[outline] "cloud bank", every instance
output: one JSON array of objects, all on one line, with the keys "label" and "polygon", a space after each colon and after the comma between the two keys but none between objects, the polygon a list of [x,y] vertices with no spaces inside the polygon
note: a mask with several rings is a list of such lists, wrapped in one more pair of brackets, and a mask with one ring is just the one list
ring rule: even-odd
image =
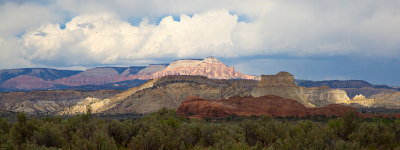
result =
[{"label": "cloud bank", "polygon": [[[363,1],[353,0],[324,1],[310,0],[291,1],[287,0],[277,1],[262,0],[248,1],[218,1],[196,0],[191,2],[178,0],[174,1],[147,1],[137,0],[133,1],[123,0],[109,1],[105,0],[95,1],[62,0],[48,1],[44,0],[37,3],[22,0],[17,3],[6,1],[0,4],[0,20],[7,20],[0,26],[1,52],[4,57],[13,56],[18,57],[17,61],[7,61],[12,67],[12,62],[18,62],[25,65],[39,66],[43,65],[63,67],[80,66],[92,66],[104,64],[111,64],[134,65],[138,63],[152,62],[156,59],[171,58],[188,58],[214,56],[225,58],[234,58],[264,56],[313,57],[345,56],[380,57],[387,59],[397,59],[400,55],[400,9],[400,2],[395,0],[379,1],[367,0]],[[139,23],[131,22],[140,19]]]},{"label": "cloud bank", "polygon": [[134,26],[115,15],[107,13],[92,15],[82,15],[75,17],[65,25],[65,29],[61,29],[60,24],[45,24],[23,35],[22,40],[26,50],[24,54],[28,60],[40,62],[49,62],[56,61],[68,65],[91,64],[101,63],[104,64],[121,63],[121,61],[126,61],[145,58],[149,59],[166,57],[181,58],[197,56],[202,57],[211,55],[223,57],[234,56],[239,55],[234,50],[235,41],[232,40],[236,36],[234,31],[238,25],[237,16],[229,14],[227,10],[220,10],[218,11],[209,11],[191,16],[183,15],[179,16],[179,21],[174,20],[171,16],[165,17],[156,25],[147,23],[146,19],[141,22],[139,26]]}]

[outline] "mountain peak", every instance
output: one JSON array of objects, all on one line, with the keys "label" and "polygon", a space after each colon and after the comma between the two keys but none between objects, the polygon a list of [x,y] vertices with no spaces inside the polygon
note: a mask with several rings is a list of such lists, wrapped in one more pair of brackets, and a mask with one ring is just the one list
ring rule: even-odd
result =
[{"label": "mountain peak", "polygon": [[153,78],[158,78],[163,76],[174,75],[199,75],[214,79],[239,79],[237,78],[244,79],[255,79],[255,77],[254,76],[246,75],[243,74],[235,71],[233,66],[228,66],[223,63],[216,58],[211,56],[203,59],[188,59],[178,60],[171,63],[168,67],[161,71],[156,72],[152,77]]},{"label": "mountain peak", "polygon": [[203,62],[210,63],[223,63],[220,61],[216,58],[212,56],[210,56],[205,58],[204,58]]}]

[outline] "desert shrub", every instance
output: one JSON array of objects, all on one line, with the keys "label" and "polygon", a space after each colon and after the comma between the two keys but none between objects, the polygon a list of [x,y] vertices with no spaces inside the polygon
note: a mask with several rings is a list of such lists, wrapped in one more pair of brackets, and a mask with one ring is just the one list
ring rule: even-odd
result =
[{"label": "desert shrub", "polygon": [[346,141],[349,140],[349,135],[351,134],[359,127],[361,119],[357,116],[355,112],[349,112],[341,118],[337,119],[332,119],[334,120],[329,121],[328,125],[333,131],[335,135],[342,139]]},{"label": "desert shrub", "polygon": [[32,137],[35,130],[36,132],[37,128],[32,121],[29,121],[25,114],[21,113],[20,112],[17,116],[17,122],[14,124],[13,125],[10,130],[9,137],[12,143],[17,147],[24,144],[31,140]]},{"label": "desert shrub", "polygon": [[129,141],[130,141],[130,137],[133,136],[130,131],[129,125],[128,125],[124,122],[123,122],[116,120],[112,120],[108,125],[107,123],[107,127],[108,135],[109,135],[115,140],[116,144],[121,147],[122,146],[126,146]]},{"label": "desert shrub", "polygon": [[296,124],[287,127],[284,129],[288,130],[288,135],[285,137],[280,139],[275,143],[271,146],[275,149],[328,149],[332,139],[331,133],[328,128],[319,125],[310,121],[301,121]]},{"label": "desert shrub", "polygon": [[52,147],[61,148],[65,143],[66,142],[63,135],[60,127],[59,124],[55,124],[48,122],[46,122],[37,128],[39,129],[33,133],[33,141],[34,141],[40,146]]},{"label": "desert shrub", "polygon": [[164,143],[169,141],[165,138],[164,132],[161,129],[152,127],[150,129],[146,131],[144,130],[140,130],[138,135],[131,140],[130,147],[133,149],[152,150],[162,149],[165,147]]},{"label": "desert shrub", "polygon": [[394,132],[390,130],[390,127],[385,125],[381,123],[362,123],[358,129],[353,133],[350,135],[350,139],[355,142],[356,142],[360,145],[362,145],[370,149],[393,149],[395,145],[394,144],[396,143],[395,134]]},{"label": "desert shrub", "polygon": [[15,121],[11,120],[0,119],[0,149],[48,149],[93,150],[102,149],[106,150],[113,149],[135,149],[144,150],[163,149],[167,150],[174,149],[180,150],[195,149],[278,149],[400,149],[400,120],[391,118],[359,118],[353,113],[349,113],[343,117],[335,118],[320,116],[310,120],[293,117],[286,117],[278,119],[270,117],[247,117],[215,118],[209,120],[203,119],[188,119],[178,115],[175,110],[162,109],[157,112],[145,115],[139,118],[115,119],[110,118],[104,119],[91,115],[90,113],[68,117],[29,117],[21,113],[16,116]]},{"label": "desert shrub", "polygon": [[239,126],[235,125],[222,125],[214,134],[215,142],[214,147],[217,149],[222,149],[226,150],[235,149],[248,149],[249,147],[245,141],[245,138],[243,130]]},{"label": "desert shrub", "polygon": [[286,123],[279,122],[269,117],[264,116],[259,119],[260,120],[254,121],[248,120],[243,122],[240,126],[243,128],[245,138],[247,143],[252,146],[256,145],[258,143],[264,146],[268,146],[276,142],[278,139],[283,138],[288,136],[288,132],[287,132],[290,125]]},{"label": "desert shrub", "polygon": [[360,149],[360,145],[356,144],[358,143],[343,141],[344,140],[339,140],[335,142],[332,149],[337,150],[358,150]]}]

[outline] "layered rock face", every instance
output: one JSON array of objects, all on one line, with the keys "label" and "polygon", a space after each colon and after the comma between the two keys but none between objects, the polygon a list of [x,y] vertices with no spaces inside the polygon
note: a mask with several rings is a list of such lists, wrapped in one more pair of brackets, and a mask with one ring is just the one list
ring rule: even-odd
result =
[{"label": "layered rock face", "polygon": [[256,88],[252,90],[251,95],[255,97],[260,97],[266,95],[274,95],[282,97],[289,99],[293,99],[308,107],[314,107],[315,105],[310,102],[307,98],[303,91],[303,88],[296,85],[293,75],[287,72],[281,72],[275,75],[265,75],[261,76],[261,80]]},{"label": "layered rock face", "polygon": [[314,87],[312,88],[303,88],[304,93],[306,98],[313,104],[317,106],[323,106],[331,104],[340,103],[342,103],[346,101],[349,101],[350,99],[345,91],[338,89],[332,89],[328,87]]},{"label": "layered rock face", "polygon": [[160,71],[154,73],[152,78],[157,78],[169,75],[200,75],[215,79],[253,79],[257,78],[255,76],[245,75],[239,72],[235,72],[235,71],[233,67],[229,67],[221,62],[217,59],[214,57],[208,57],[202,60],[179,60],[172,63],[166,68],[164,70]]},{"label": "layered rock face", "polygon": [[259,116],[264,115],[277,117],[294,116],[318,116],[322,115],[329,116],[340,116],[344,114],[349,111],[356,111],[354,108],[335,104],[329,105],[325,107],[315,108],[308,108],[296,101],[295,100],[287,99],[277,96],[267,95],[255,98],[250,96],[244,97],[232,97],[228,99],[208,100],[196,97],[190,97],[185,100],[178,108],[177,112],[182,115],[187,115],[193,117],[225,117],[230,115],[247,116]]}]

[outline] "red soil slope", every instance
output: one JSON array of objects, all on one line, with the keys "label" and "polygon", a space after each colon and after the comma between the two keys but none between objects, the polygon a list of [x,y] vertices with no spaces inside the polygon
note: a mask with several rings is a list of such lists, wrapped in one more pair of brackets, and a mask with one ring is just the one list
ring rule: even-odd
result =
[{"label": "red soil slope", "polygon": [[265,115],[276,117],[281,116],[308,116],[306,115],[315,116],[323,115],[328,116],[340,116],[344,114],[349,111],[356,111],[356,109],[348,106],[344,106],[336,104],[332,104],[325,107],[315,108],[307,108],[303,105],[294,100],[281,98],[283,97],[269,95],[264,96],[255,98],[250,96],[246,97],[232,97],[228,99],[211,100],[207,100],[196,97],[189,97],[183,102],[181,104],[177,111],[182,115],[193,115],[193,117],[223,117],[228,116],[234,114],[240,116],[250,116],[254,115],[258,116]]}]

